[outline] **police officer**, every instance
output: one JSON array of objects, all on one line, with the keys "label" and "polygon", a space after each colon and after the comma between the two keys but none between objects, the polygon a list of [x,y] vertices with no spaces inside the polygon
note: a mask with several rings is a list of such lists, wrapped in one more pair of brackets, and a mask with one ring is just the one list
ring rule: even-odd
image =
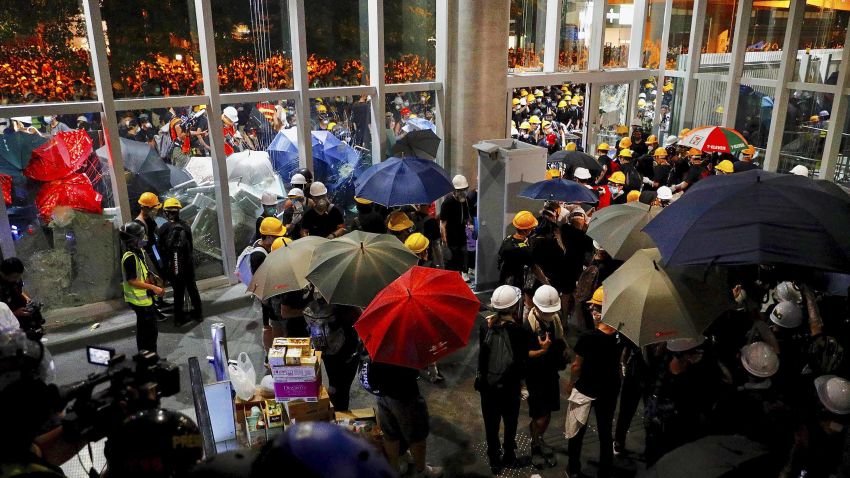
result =
[{"label": "police officer", "polygon": [[195,271],[193,257],[193,240],[190,226],[180,219],[180,211],[183,205],[175,198],[167,198],[164,204],[164,211],[168,222],[162,225],[158,231],[158,249],[162,254],[163,270],[172,286],[174,294],[174,311],[175,323],[179,326],[185,324],[187,320],[184,311],[184,299],[187,292],[191,303],[191,318],[202,321],[201,301],[195,278]]},{"label": "police officer", "polygon": [[120,231],[120,235],[125,251],[122,256],[122,284],[124,299],[137,315],[137,327],[136,340],[138,350],[157,351],[157,313],[153,305],[153,296],[161,296],[165,293],[163,288],[152,283],[147,265],[146,256],[144,249],[148,239],[145,228],[135,220],[125,224]]}]

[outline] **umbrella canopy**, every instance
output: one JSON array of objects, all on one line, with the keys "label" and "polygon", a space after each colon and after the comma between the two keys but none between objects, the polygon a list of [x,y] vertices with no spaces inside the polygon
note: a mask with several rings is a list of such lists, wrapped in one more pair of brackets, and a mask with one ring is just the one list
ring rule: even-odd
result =
[{"label": "umbrella canopy", "polygon": [[246,150],[242,152],[234,153],[227,158],[227,169],[229,181],[235,183],[236,188],[241,185],[254,190],[260,197],[266,190],[282,196],[286,195],[274,170],[267,152]]},{"label": "umbrella canopy", "polygon": [[538,200],[548,200],[568,202],[595,203],[599,200],[598,196],[592,191],[585,186],[572,180],[558,179],[545,180],[534,183],[521,192],[518,196]]},{"label": "umbrella canopy", "polygon": [[418,204],[428,204],[450,192],[454,189],[446,171],[433,161],[419,158],[400,158],[394,157],[372,166],[362,173],[356,182],[356,189],[355,196],[373,201],[379,204],[389,207]]},{"label": "umbrella canopy", "polygon": [[294,241],[286,247],[282,247],[270,253],[262,264],[257,270],[247,288],[247,292],[253,294],[262,300],[284,293],[304,289],[309,283],[306,277],[315,249],[330,240],[323,237],[313,236],[307,236]]},{"label": "umbrella canopy", "polygon": [[193,178],[189,172],[182,168],[169,164],[167,165],[169,172],[171,188],[192,180]]},{"label": "umbrella canopy", "polygon": [[424,368],[446,355],[466,345],[481,304],[457,272],[414,266],[380,292],[365,310],[354,327],[363,341],[372,360],[418,369]]},{"label": "umbrella canopy", "polygon": [[441,140],[432,129],[424,129],[422,130],[415,130],[407,133],[396,141],[391,150],[392,154],[404,157],[413,157],[435,159]]},{"label": "umbrella canopy", "polygon": [[817,182],[805,177],[754,170],[735,174],[712,176],[698,182],[679,199],[664,209],[643,230],[652,237],[668,265],[719,264],[725,265],[752,264],[794,265],[839,272],[850,272],[850,196],[841,193],[835,188],[825,188]]},{"label": "umbrella canopy", "polygon": [[747,140],[737,131],[733,129],[715,126],[706,126],[693,129],[682,138],[679,139],[679,145],[698,149],[707,153],[725,153],[736,154],[743,150],[747,147]]},{"label": "umbrella canopy", "polygon": [[[286,182],[291,177],[292,173],[298,166],[298,150],[297,143],[294,139],[297,133],[295,128],[279,131],[268,147],[267,150],[274,168]],[[284,134],[288,131],[292,131],[291,136],[287,134]]]},{"label": "umbrella canopy", "polygon": [[651,237],[641,230],[663,209],[659,207],[653,207],[636,201],[627,204],[615,205],[604,208],[593,215],[588,226],[587,235],[598,242],[613,258],[622,261],[628,260],[637,250],[656,247]]},{"label": "umbrella canopy", "polygon": [[653,467],[648,470],[646,476],[653,478],[705,478],[765,476],[774,476],[779,473],[771,473],[770,468],[782,467],[764,445],[739,435],[722,436],[712,435],[686,444],[671,451],[660,458]]},{"label": "umbrella canopy", "polygon": [[36,148],[46,143],[47,139],[43,138],[37,134],[31,134],[17,131],[7,134],[0,134],[0,173],[8,175],[14,178],[23,178],[22,170],[27,167],[30,161],[32,153]]},{"label": "umbrella canopy", "polygon": [[[167,164],[162,160],[154,149],[146,143],[120,137],[121,150],[125,171],[133,174],[128,177],[128,193],[134,198],[143,192],[150,191],[160,195],[172,187],[170,171]],[[101,162],[105,166],[110,160],[110,153],[108,147],[104,146],[95,151]]]},{"label": "umbrella canopy", "polygon": [[732,306],[723,273],[716,268],[708,270],[704,267],[665,269],[660,266],[660,254],[657,249],[642,249],[636,253],[603,282],[604,296],[602,315],[603,322],[618,330],[640,347],[650,344],[677,338],[698,338],[714,319]]},{"label": "umbrella canopy", "polygon": [[379,291],[417,263],[418,257],[411,252],[394,236],[386,234],[377,234],[355,231],[346,235],[319,245],[314,251],[309,270],[306,277],[329,303],[366,307]]},{"label": "umbrella canopy", "polygon": [[39,216],[45,225],[51,221],[54,209],[58,206],[67,206],[77,210],[81,210],[98,214],[102,213],[102,196],[94,190],[88,177],[81,173],[77,173],[64,178],[46,183],[40,188],[35,201],[39,211]]},{"label": "umbrella canopy", "polygon": [[[314,160],[314,177],[320,178],[331,191],[335,190],[351,177],[361,156],[356,150],[346,143],[341,141],[329,131],[321,130],[313,130],[311,134],[312,156]],[[268,149],[275,171],[287,182],[298,167],[298,150],[297,131],[294,127],[280,131]]]},{"label": "umbrella canopy", "polygon": [[403,129],[407,132],[422,130],[430,130],[436,134],[436,125],[432,122],[424,118],[414,117],[416,118],[408,118]]},{"label": "umbrella canopy", "polygon": [[92,152],[92,139],[84,129],[65,132],[60,132],[55,135],[46,143],[32,151],[32,159],[27,167],[23,171],[25,176],[41,181],[49,181],[62,178],[69,175],[83,166]]},{"label": "umbrella canopy", "polygon": [[547,162],[553,163],[558,162],[562,163],[565,167],[566,172],[571,176],[574,174],[576,168],[581,167],[588,169],[592,177],[597,177],[602,171],[602,165],[593,157],[583,152],[577,151],[570,151],[562,150],[554,153],[547,158]]}]

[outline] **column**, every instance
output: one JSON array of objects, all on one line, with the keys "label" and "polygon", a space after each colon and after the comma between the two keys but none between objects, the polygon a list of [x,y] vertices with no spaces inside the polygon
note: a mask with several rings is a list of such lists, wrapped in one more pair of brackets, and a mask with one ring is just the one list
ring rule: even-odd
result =
[{"label": "column", "polygon": [[296,127],[298,131],[299,166],[313,170],[312,145],[310,115],[310,106],[308,93],[307,57],[304,0],[289,0],[289,19],[292,50],[293,87],[298,93],[295,103],[297,122]]},{"label": "column", "polygon": [[746,52],[747,40],[752,8],[753,0],[739,0],[736,16],[736,21],[732,48],[731,53],[731,61],[727,85],[727,92],[724,104],[724,110],[722,122],[722,126],[729,127],[734,127],[737,113],[738,102],[740,90],[740,80],[743,70]]},{"label": "column", "polygon": [[691,34],[689,42],[687,63],[686,64],[686,76],[684,80],[683,94],[681,107],[682,109],[683,126],[689,128],[693,128],[693,116],[696,98],[697,86],[698,81],[695,76],[699,69],[704,25],[706,14],[707,0],[695,0],[691,28]]}]

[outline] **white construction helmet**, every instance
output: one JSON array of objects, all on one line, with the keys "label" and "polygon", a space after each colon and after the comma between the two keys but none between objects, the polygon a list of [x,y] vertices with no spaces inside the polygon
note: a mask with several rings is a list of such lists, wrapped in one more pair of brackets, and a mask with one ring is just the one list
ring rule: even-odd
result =
[{"label": "white construction helmet", "polygon": [[798,327],[802,322],[802,310],[799,304],[789,301],[783,301],[778,303],[770,313],[770,321],[781,327],[790,329]]},{"label": "white construction helmet", "polygon": [[673,135],[668,135],[667,137],[666,135],[663,145],[664,147],[668,147],[677,144],[679,139],[677,136]]},{"label": "white construction helmet", "polygon": [[668,350],[672,352],[683,352],[691,350],[696,348],[700,346],[704,343],[705,339],[703,336],[698,339],[688,338],[681,338],[669,340],[666,343]]},{"label": "white construction helmet", "polygon": [[495,289],[491,297],[491,307],[496,310],[503,310],[511,307],[518,303],[521,297],[521,291],[519,288],[507,285],[502,285]]},{"label": "white construction helmet", "polygon": [[315,181],[310,186],[310,196],[315,197],[326,195],[328,191],[325,185],[321,182]]},{"label": "white construction helmet", "polygon": [[667,201],[672,200],[673,194],[672,189],[667,186],[660,186],[656,192],[657,198],[660,200]]},{"label": "white construction helmet", "polygon": [[461,189],[465,189],[469,187],[468,181],[465,176],[461,175],[457,175],[453,177],[452,182],[454,189],[458,190]]},{"label": "white construction helmet", "polygon": [[238,121],[238,112],[235,107],[231,106],[227,106],[229,107],[224,108],[223,112],[224,116],[228,118],[231,122],[237,123]]},{"label": "white construction helmet", "polygon": [[825,407],[831,412],[840,415],[845,415],[850,414],[850,381],[834,375],[824,375],[815,379],[814,383],[820,400]]},{"label": "white construction helmet", "polygon": [[806,166],[802,165],[796,165],[790,170],[790,174],[795,175],[797,175],[807,177],[809,176],[809,170]]},{"label": "white construction helmet", "polygon": [[582,167],[578,167],[574,172],[574,177],[577,179],[590,179],[591,175],[588,169]]},{"label": "white construction helmet", "polygon": [[294,185],[306,185],[307,181],[304,175],[299,173],[295,173],[291,178],[290,183]]},{"label": "white construction helmet", "polygon": [[799,288],[792,282],[789,281],[779,282],[774,291],[774,296],[777,301],[788,301],[798,303],[802,302],[802,295]]},{"label": "white construction helmet", "polygon": [[304,198],[304,194],[302,189],[300,188],[291,188],[288,193],[288,197],[293,198]]},{"label": "white construction helmet", "polygon": [[760,378],[767,378],[775,374],[779,368],[779,357],[767,343],[759,341],[750,344],[743,347],[741,351],[741,361],[745,369],[751,374]]},{"label": "white construction helmet", "polygon": [[557,290],[553,287],[549,285],[541,285],[535,292],[533,299],[533,303],[541,312],[548,313],[554,313],[560,311],[562,307],[560,297]]},{"label": "white construction helmet", "polygon": [[279,202],[279,196],[272,192],[267,191],[262,194],[261,203],[264,206],[276,206]]}]

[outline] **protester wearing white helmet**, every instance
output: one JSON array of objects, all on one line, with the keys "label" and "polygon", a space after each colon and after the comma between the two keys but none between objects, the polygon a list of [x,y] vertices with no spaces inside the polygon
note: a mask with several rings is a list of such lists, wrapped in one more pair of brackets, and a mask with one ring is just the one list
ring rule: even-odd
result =
[{"label": "protester wearing white helmet", "polygon": [[658,201],[658,206],[665,207],[669,205],[673,197],[673,193],[672,189],[667,186],[660,186],[656,192],[656,198]]},{"label": "protester wearing white helmet", "polygon": [[345,233],[344,217],[342,211],[336,206],[332,204],[327,196],[328,190],[322,182],[316,181],[310,185],[310,194],[314,202],[314,206],[305,212],[302,221],[301,237],[311,235],[332,239],[339,237]]},{"label": "protester wearing white helmet", "polygon": [[824,375],[815,379],[814,383],[820,400],[824,407],[832,413],[839,415],[846,415],[850,414],[850,381],[834,375]]},{"label": "protester wearing white helmet", "polygon": [[774,298],[777,302],[788,301],[800,304],[802,301],[802,294],[800,290],[793,282],[787,281],[783,281],[778,284],[774,290]]},{"label": "protester wearing white helmet", "polygon": [[586,187],[591,188],[591,187],[588,183],[591,177],[590,171],[587,168],[579,167],[575,169],[573,175],[575,180],[581,184],[585,185]]},{"label": "protester wearing white helmet", "polygon": [[452,180],[454,190],[443,202],[440,209],[440,223],[441,239],[450,251],[450,255],[445,262],[445,269],[459,271],[464,279],[468,282],[467,229],[473,227],[472,211],[474,206],[468,201],[469,184],[465,176],[458,174]]},{"label": "protester wearing white helmet", "polygon": [[705,337],[699,337],[698,339],[690,338],[681,338],[669,340],[666,343],[668,351],[675,353],[682,353],[694,350],[703,345],[705,341]]},{"label": "protester wearing white helmet", "polygon": [[673,135],[669,135],[665,137],[665,139],[663,145],[666,148],[677,144],[679,140],[678,136]]},{"label": "protester wearing white helmet", "polygon": [[302,187],[306,185],[307,181],[304,175],[299,173],[297,173],[292,175],[290,182],[291,186],[297,186]]},{"label": "protester wearing white helmet", "polygon": [[741,351],[741,361],[743,366],[746,371],[755,377],[762,379],[766,379],[772,376],[778,371],[780,364],[778,356],[771,346],[765,342],[758,341],[744,346]]},{"label": "protester wearing white helmet", "polygon": [[802,322],[802,310],[799,304],[789,301],[781,301],[774,307],[769,316],[772,323],[784,329],[793,329],[799,327]]},{"label": "protester wearing white helmet", "polygon": [[790,174],[795,175],[806,177],[809,177],[810,172],[808,168],[806,166],[797,164],[799,165],[794,166],[789,172]]}]

